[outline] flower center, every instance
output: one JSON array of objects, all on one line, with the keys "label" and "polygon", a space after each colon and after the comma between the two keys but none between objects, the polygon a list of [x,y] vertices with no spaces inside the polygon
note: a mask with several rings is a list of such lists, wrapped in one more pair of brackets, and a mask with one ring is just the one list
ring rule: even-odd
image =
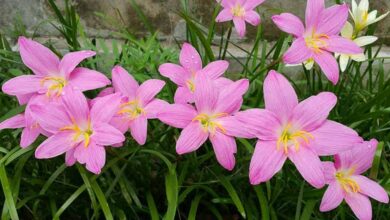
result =
[{"label": "flower center", "polygon": [[46,95],[49,97],[55,94],[58,96],[60,96],[63,90],[63,89],[67,84],[67,82],[65,78],[61,77],[49,76],[50,77],[45,77],[42,79],[41,80],[41,86],[43,86],[47,88],[47,90]]},{"label": "flower center", "polygon": [[306,46],[311,49],[316,53],[322,53],[322,49],[328,46],[328,44],[326,40],[329,39],[329,36],[325,34],[316,34],[313,29],[313,33],[310,35],[305,37]]},{"label": "flower center", "polygon": [[356,32],[358,32],[365,28],[367,26],[368,18],[368,11],[361,11],[361,15],[359,20],[358,18],[355,22]]},{"label": "flower center", "polygon": [[348,193],[351,192],[355,193],[360,192],[360,187],[356,181],[351,178],[350,177],[354,171],[355,170],[351,169],[347,171],[340,171],[336,172],[335,176],[337,180],[340,184],[343,190]]},{"label": "flower center", "polygon": [[214,133],[218,130],[217,129],[223,133],[226,133],[226,129],[218,122],[217,123],[216,119],[227,116],[227,114],[225,113],[219,113],[211,115],[203,113],[202,113],[198,115],[191,121],[199,121],[202,127],[205,132],[209,132],[212,134],[216,134]]},{"label": "flower center", "polygon": [[239,4],[236,5],[236,6],[231,9],[231,14],[232,12],[233,16],[238,17],[243,17],[245,14],[245,9]]},{"label": "flower center", "polygon": [[80,128],[80,126],[74,122],[73,121],[73,125],[67,126],[64,127],[59,130],[64,131],[72,131],[74,132],[73,139],[74,142],[84,141],[84,146],[87,148],[90,142],[90,137],[92,136],[93,132],[90,121],[88,121],[87,127],[84,129]]},{"label": "flower center", "polygon": [[133,120],[142,114],[145,114],[145,110],[144,109],[141,105],[139,101],[135,99],[131,101],[123,103],[120,107],[121,109],[117,114],[123,115],[128,117],[131,120]]},{"label": "flower center", "polygon": [[191,80],[187,80],[186,83],[187,86],[189,90],[193,93],[194,93],[195,89],[195,82],[194,84],[193,80],[189,79]]},{"label": "flower center", "polygon": [[284,129],[280,135],[277,142],[277,150],[280,150],[282,146],[285,153],[286,154],[288,153],[288,149],[291,145],[295,145],[295,150],[298,151],[302,143],[302,139],[307,145],[309,143],[309,139],[314,139],[314,137],[308,132],[301,130],[293,130],[291,124],[288,124]]}]

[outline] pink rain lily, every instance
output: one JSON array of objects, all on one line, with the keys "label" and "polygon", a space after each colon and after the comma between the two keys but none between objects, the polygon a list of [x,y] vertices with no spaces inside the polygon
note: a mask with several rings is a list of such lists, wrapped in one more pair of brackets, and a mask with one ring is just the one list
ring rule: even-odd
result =
[{"label": "pink rain lily", "polygon": [[367,171],[372,165],[378,142],[375,139],[356,145],[352,150],[335,155],[335,163],[331,162],[323,162],[323,167],[327,183],[329,186],[324,195],[319,209],[323,212],[329,211],[339,206],[344,199],[358,218],[362,220],[368,220],[372,219],[372,210],[370,201],[368,197],[370,197],[380,202],[385,203],[389,203],[389,197],[386,191],[377,183],[362,175],[361,174]]},{"label": "pink rain lily", "polygon": [[101,95],[105,95],[111,92],[121,93],[122,100],[115,115],[110,123],[119,130],[124,133],[130,129],[132,137],[141,145],[145,144],[147,135],[147,120],[157,118],[157,113],[165,106],[169,104],[164,101],[156,98],[155,97],[165,85],[165,81],[153,79],[145,81],[142,85],[139,85],[135,79],[124,69],[119,66],[115,66],[112,71],[113,90],[108,90],[110,89],[103,90]]},{"label": "pink rain lily", "polygon": [[195,82],[195,79],[198,74],[203,73],[207,74],[210,78],[216,80],[218,85],[224,86],[231,83],[231,81],[225,78],[221,77],[228,68],[229,64],[227,61],[221,60],[209,63],[206,67],[202,68],[202,62],[201,58],[199,54],[193,46],[187,43],[184,43],[181,50],[179,59],[180,65],[169,63],[162,64],[159,68],[159,72],[164,76],[168,78],[173,82],[179,86],[176,92],[174,97],[175,103],[182,103],[182,104],[194,102],[194,91],[196,90],[197,86]]},{"label": "pink rain lily", "polygon": [[350,149],[353,145],[363,141],[355,131],[345,126],[333,121],[327,120],[328,114],[336,104],[337,100],[336,96],[332,93],[328,92],[323,92],[298,103],[297,96],[293,88],[285,77],[274,71],[270,71],[264,82],[264,89],[265,109],[252,109],[237,113],[236,118],[242,122],[253,135],[259,139],[256,146],[250,165],[249,177],[252,184],[257,184],[267,181],[273,177],[282,167],[287,158],[293,162],[304,179],[314,187],[319,188],[324,186],[325,180],[319,156],[332,155]]},{"label": "pink rain lily", "polygon": [[240,37],[244,38],[246,31],[246,26],[245,21],[254,26],[259,25],[261,20],[259,15],[254,9],[266,0],[216,0],[221,4],[223,9],[216,18],[216,22],[224,22],[233,20],[236,29]]},{"label": "pink rain lily", "polygon": [[2,90],[4,93],[17,96],[21,104],[25,104],[34,94],[45,94],[49,97],[60,97],[61,93],[66,87],[71,86],[83,91],[96,89],[110,84],[110,80],[103,74],[96,71],[81,67],[76,67],[80,62],[87,58],[94,56],[96,52],[90,51],[84,51],[72,52],[65,55],[61,61],[59,59],[51,50],[36,42],[28,39],[24,37],[20,37],[18,41],[21,56],[23,63],[33,71],[34,75],[24,75],[13,78],[8,81],[3,85]]},{"label": "pink rain lily", "polygon": [[166,107],[158,116],[161,121],[171,126],[178,128],[183,128],[181,134],[176,143],[176,150],[178,154],[185,154],[197,150],[208,138],[211,141],[218,161],[225,169],[232,170],[235,164],[236,143],[234,137],[246,137],[246,133],[242,126],[232,115],[240,109],[243,100],[242,96],[248,89],[249,82],[245,79],[235,82],[221,90],[216,87],[214,82],[203,73],[197,77],[196,82],[198,86],[194,93],[195,103],[195,107],[187,104],[173,104]]},{"label": "pink rain lily", "polygon": [[30,106],[33,105],[44,105],[49,103],[47,97],[43,96],[34,96],[31,100],[27,105],[24,113],[16,115],[0,123],[0,130],[5,129],[12,129],[23,128],[21,136],[20,146],[23,148],[27,148],[29,146],[37,139],[40,134],[42,134],[47,137],[51,136],[51,133],[46,131],[39,126],[38,122],[34,118],[32,114]]},{"label": "pink rain lily", "polygon": [[358,54],[363,52],[361,48],[352,41],[338,35],[348,19],[348,6],[345,4],[339,5],[335,5],[329,8],[325,8],[324,0],[308,0],[306,11],[306,26],[305,28],[300,19],[294,15],[289,13],[283,13],[280,15],[273,16],[272,19],[277,26],[283,31],[291,34],[296,38],[289,49],[283,56],[283,61],[288,64],[297,64],[305,62],[303,61],[313,60],[319,65],[326,76],[333,84],[337,84],[339,77],[339,70],[337,61],[331,53],[335,52],[342,54]]},{"label": "pink rain lily", "polygon": [[95,102],[92,108],[89,108],[87,100],[81,91],[70,88],[66,88],[62,97],[63,106],[46,106],[32,105],[31,108],[34,116],[42,128],[53,134],[38,147],[35,153],[36,158],[41,159],[52,158],[60,155],[66,152],[66,163],[69,167],[77,161],[82,164],[86,164],[86,169],[98,175],[105,163],[105,146],[117,144],[122,142],[126,139],[121,132],[109,124],[109,122],[115,114],[120,101],[120,94],[114,94],[100,98]]}]

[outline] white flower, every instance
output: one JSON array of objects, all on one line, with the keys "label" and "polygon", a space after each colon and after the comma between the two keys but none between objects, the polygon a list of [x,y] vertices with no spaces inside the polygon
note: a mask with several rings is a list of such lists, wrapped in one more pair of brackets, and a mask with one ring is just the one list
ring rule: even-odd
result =
[{"label": "white flower", "polygon": [[355,24],[355,28],[358,33],[366,27],[381,20],[386,17],[389,13],[389,12],[386,13],[378,17],[377,16],[377,10],[371,11],[369,14],[369,4],[368,0],[361,0],[358,6],[355,0],[352,0],[352,11],[350,11],[350,12]]},{"label": "white flower", "polygon": [[[378,38],[374,36],[365,36],[359,37],[354,39],[353,34],[353,26],[348,21],[343,28],[341,32],[342,37],[352,40],[360,47],[361,47],[374,43]],[[366,57],[364,53],[360,53],[362,54],[336,54],[336,57],[339,57],[340,67],[341,71],[345,71],[349,61],[351,59],[357,62],[362,62],[366,60]]]}]

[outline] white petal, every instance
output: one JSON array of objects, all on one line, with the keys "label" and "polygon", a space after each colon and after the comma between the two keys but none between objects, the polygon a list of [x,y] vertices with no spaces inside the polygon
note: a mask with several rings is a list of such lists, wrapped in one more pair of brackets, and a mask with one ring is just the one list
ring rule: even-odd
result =
[{"label": "white petal", "polygon": [[357,38],[353,41],[360,47],[361,47],[374,43],[378,38],[374,36],[365,36]]},{"label": "white petal", "polygon": [[305,69],[310,70],[313,68],[314,64],[314,59],[310,59],[304,62]]},{"label": "white petal", "polygon": [[379,21],[385,18],[390,12],[388,12],[380,16],[374,20],[374,23]]},{"label": "white petal", "polygon": [[366,57],[364,53],[362,53],[360,54],[351,55],[350,57],[351,59],[357,62],[361,62],[366,61]]},{"label": "white petal", "polygon": [[353,33],[353,27],[351,23],[348,22],[347,21],[345,25],[341,31],[341,36],[348,39],[352,39]]},{"label": "white petal", "polygon": [[369,3],[368,0],[361,0],[359,6],[358,6],[360,10],[364,11],[368,11],[369,7]]},{"label": "white petal", "polygon": [[376,21],[377,14],[377,10],[373,10],[375,11],[371,11],[368,15],[367,18],[367,22],[366,26],[367,26],[376,22],[375,19]]},{"label": "white petal", "polygon": [[349,61],[349,56],[344,54],[341,54],[340,57],[339,61],[340,63],[340,68],[343,73],[345,71]]}]

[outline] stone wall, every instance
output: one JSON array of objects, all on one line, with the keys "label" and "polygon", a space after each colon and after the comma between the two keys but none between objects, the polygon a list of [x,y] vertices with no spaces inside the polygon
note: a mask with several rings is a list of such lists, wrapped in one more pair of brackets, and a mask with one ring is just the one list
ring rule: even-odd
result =
[{"label": "stone wall", "polygon": [[[131,4],[132,0],[73,0],[82,22],[90,35],[94,36],[112,38],[112,31],[116,30],[120,27],[125,27],[133,33],[141,35],[145,33],[146,29],[144,24],[138,17],[136,12]],[[50,36],[58,34],[56,30],[49,24],[50,20],[53,16],[49,6],[45,0],[0,0],[0,32],[5,33],[10,29],[18,18],[28,27],[30,31],[37,31],[38,34],[44,36]],[[181,9],[181,2],[185,0],[134,0],[143,11],[154,28],[158,30],[163,38],[167,38],[171,37],[175,34],[180,38],[184,34],[178,13]],[[305,8],[306,0],[267,0],[260,8],[265,26],[265,33],[267,37],[271,39],[280,33],[278,29],[271,23],[270,16],[281,12],[291,12],[303,17]],[[215,6],[215,0],[187,0],[191,6],[190,9],[194,17],[198,18],[203,24],[207,25],[210,21],[212,12]],[[377,34],[388,43],[390,44],[390,15],[379,24]],[[371,0],[372,7],[378,10],[380,14],[384,13],[390,9],[390,0]],[[249,38],[254,35],[255,28],[249,28]],[[63,4],[64,0],[57,0],[60,6]],[[327,0],[328,5],[334,2]],[[103,19],[102,15],[108,17]]]}]

